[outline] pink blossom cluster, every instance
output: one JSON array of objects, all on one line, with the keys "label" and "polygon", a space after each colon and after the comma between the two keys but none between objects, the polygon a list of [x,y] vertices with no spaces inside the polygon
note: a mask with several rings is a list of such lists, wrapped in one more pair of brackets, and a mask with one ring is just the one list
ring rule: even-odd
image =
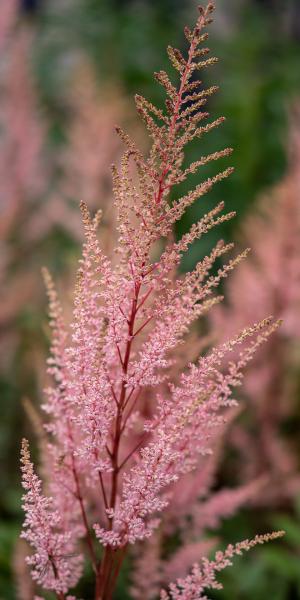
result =
[{"label": "pink blossom cluster", "polygon": [[50,496],[43,496],[41,489],[41,482],[33,470],[28,447],[28,442],[24,439],[22,447],[22,478],[23,486],[26,491],[23,507],[26,513],[26,518],[24,522],[24,531],[22,535],[37,551],[27,559],[32,568],[32,577],[40,582],[43,587],[55,591],[59,597],[75,584],[81,573],[82,556],[74,554],[73,533],[71,527],[67,532],[62,525],[62,516],[55,507],[53,500]]},{"label": "pink blossom cluster", "polygon": [[[179,84],[176,88],[165,71],[159,71],[155,76],[166,92],[166,111],[158,108],[141,96],[136,97],[137,108],[147,127],[153,144],[146,158],[125,132],[117,130],[127,148],[119,168],[113,166],[113,175],[118,237],[114,259],[106,255],[97,234],[101,211],[92,218],[85,202],[81,202],[85,239],[77,276],[72,321],[67,324],[50,276],[45,272],[53,336],[48,370],[55,383],[47,388],[43,409],[48,417],[45,424],[47,439],[41,450],[47,495],[42,492],[41,482],[34,473],[25,442],[23,452],[23,476],[26,537],[35,550],[32,558],[33,576],[41,587],[54,591],[61,600],[80,578],[81,552],[85,549],[95,576],[95,600],[111,600],[124,558],[134,543],[147,544],[166,529],[179,528],[179,518],[174,525],[177,496],[184,492],[184,482],[190,480],[190,497],[196,502],[208,493],[214,467],[211,455],[236,407],[232,389],[241,384],[244,371],[256,352],[279,325],[271,316],[235,334],[231,339],[212,349],[204,346],[200,354],[190,356],[189,343],[201,316],[222,299],[213,295],[219,284],[248,253],[243,252],[212,274],[212,266],[233,247],[220,242],[190,273],[179,275],[178,268],[182,255],[192,242],[234,215],[223,213],[223,203],[210,211],[179,240],[174,240],[173,227],[190,205],[232,172],[226,167],[216,175],[201,182],[190,192],[180,196],[177,186],[207,162],[224,159],[232,151],[226,148],[202,158],[185,167],[185,147],[191,140],[200,139],[222,122],[222,117],[208,122],[209,113],[204,108],[216,87],[204,89],[194,73],[216,63],[216,58],[207,58],[208,49],[202,45],[207,38],[206,28],[211,21],[213,5],[201,9],[194,29],[184,28],[189,48],[186,59],[177,48],[168,47],[169,59],[179,75]],[[255,544],[257,540],[228,549],[211,563],[204,559],[203,576],[200,567],[194,567],[190,576],[170,587],[171,598],[202,598],[203,587],[216,587],[214,573],[229,565],[232,555]],[[215,499],[215,506],[206,505],[206,521],[228,514],[246,500],[254,490],[244,487]],[[193,505],[180,513],[183,520],[190,513],[196,523],[197,511]],[[170,202],[170,191],[176,195]]]}]

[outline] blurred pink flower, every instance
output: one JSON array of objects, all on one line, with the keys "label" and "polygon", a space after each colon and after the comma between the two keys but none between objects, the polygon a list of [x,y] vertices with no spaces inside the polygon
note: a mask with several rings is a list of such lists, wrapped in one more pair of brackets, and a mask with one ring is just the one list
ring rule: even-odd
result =
[{"label": "blurred pink flower", "polygon": [[233,427],[232,441],[244,458],[245,465],[239,467],[239,475],[250,479],[264,473],[268,476],[267,485],[262,487],[256,501],[266,504],[277,503],[294,496],[300,489],[296,440],[285,438],[282,432],[283,423],[292,418],[296,410],[296,383],[294,373],[298,360],[300,336],[300,211],[299,195],[300,191],[300,130],[299,115],[297,111],[291,124],[290,160],[288,170],[283,180],[261,199],[243,227],[241,234],[242,242],[251,245],[250,257],[238,267],[228,283],[226,290],[228,304],[216,307],[211,314],[215,332],[225,340],[239,327],[244,327],[255,318],[259,318],[265,314],[271,314],[283,320],[281,326],[276,332],[267,346],[261,348],[251,366],[247,369],[244,386],[249,401],[248,410],[252,424],[251,428]]}]

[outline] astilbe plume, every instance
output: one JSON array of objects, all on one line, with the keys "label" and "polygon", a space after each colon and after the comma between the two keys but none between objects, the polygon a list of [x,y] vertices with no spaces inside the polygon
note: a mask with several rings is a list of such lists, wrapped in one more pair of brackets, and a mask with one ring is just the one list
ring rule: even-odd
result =
[{"label": "astilbe plume", "polygon": [[38,548],[38,552],[29,557],[28,561],[32,568],[32,577],[42,583],[43,587],[55,590],[59,597],[77,582],[78,576],[78,570],[81,560],[80,556],[71,556],[74,550],[72,540],[72,528],[64,532],[60,532],[63,513],[59,513],[55,508],[52,498],[43,496],[41,492],[41,482],[34,472],[29,453],[27,440],[23,440],[22,449],[22,459],[23,487],[27,492],[24,498],[24,503],[23,507],[26,512],[26,518],[24,524],[25,530],[22,535],[33,547]]},{"label": "astilbe plume", "polygon": [[[43,463],[47,471],[48,496],[44,494],[29,458],[26,441],[23,450],[24,507],[26,512],[25,535],[35,552],[29,559],[33,566],[33,576],[43,588],[54,591],[61,600],[79,578],[84,539],[95,577],[95,600],[111,599],[124,557],[133,543],[145,542],[157,533],[162,514],[171,504],[180,480],[204,465],[236,403],[232,395],[232,387],[240,385],[243,371],[257,350],[279,325],[269,318],[240,331],[232,339],[192,360],[176,354],[176,348],[187,340],[190,327],[220,299],[211,295],[219,283],[247,253],[242,253],[211,276],[211,267],[232,247],[221,242],[190,273],[180,276],[175,273],[182,255],[191,243],[213,227],[229,219],[233,214],[222,214],[223,204],[211,210],[178,241],[173,239],[172,228],[191,204],[232,172],[228,168],[199,184],[190,192],[170,202],[170,192],[202,165],[230,154],[229,148],[203,157],[188,167],[184,166],[184,151],[187,143],[204,135],[222,122],[222,118],[207,122],[208,113],[202,109],[216,88],[203,89],[194,72],[215,63],[215,58],[205,58],[208,50],[200,45],[208,37],[203,31],[211,21],[212,3],[201,11],[194,30],[184,29],[190,49],[185,59],[177,49],[168,48],[169,58],[179,74],[179,86],[175,87],[165,72],[156,73],[156,78],[167,91],[166,111],[157,108],[141,96],[136,97],[137,108],[146,124],[153,142],[147,159],[119,127],[118,132],[127,146],[120,168],[113,167],[118,239],[114,264],[105,255],[97,237],[97,228],[102,215],[98,212],[92,220],[85,203],[81,202],[85,239],[77,280],[72,324],[67,328],[50,275],[46,272],[53,340],[49,371],[56,383],[46,390],[47,398],[43,406],[49,418],[45,426],[49,441]],[[188,579],[169,588],[173,598],[179,584],[182,598],[201,598],[204,587],[215,585],[214,573],[228,565],[234,550],[230,547],[212,563],[204,561],[204,576],[196,566]],[[257,540],[237,546],[235,553],[254,545]],[[237,358],[229,360],[240,347]]]},{"label": "astilbe plume", "polygon": [[259,504],[278,506],[283,502],[290,502],[300,490],[299,465],[297,459],[297,441],[292,434],[287,438],[284,433],[285,426],[291,423],[298,411],[296,366],[298,359],[300,335],[299,323],[300,307],[300,273],[299,262],[300,240],[300,130],[299,109],[295,109],[291,120],[288,170],[282,181],[259,200],[254,214],[249,214],[240,236],[242,242],[251,240],[252,249],[249,259],[239,266],[227,286],[228,305],[219,306],[211,313],[212,324],[220,339],[220,333],[225,339],[237,328],[246,326],[255,317],[270,312],[283,321],[282,326],[277,330],[269,344],[261,348],[245,375],[244,389],[249,400],[247,410],[250,427],[235,424],[231,431],[232,444],[239,450],[238,455],[244,467],[237,466],[236,471],[240,480],[249,481],[264,472],[266,482],[257,492],[254,502]]}]

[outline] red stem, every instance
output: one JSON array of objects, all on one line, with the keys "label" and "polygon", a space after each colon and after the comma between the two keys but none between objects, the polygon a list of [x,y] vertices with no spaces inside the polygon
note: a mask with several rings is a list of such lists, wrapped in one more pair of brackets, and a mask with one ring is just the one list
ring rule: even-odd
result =
[{"label": "red stem", "polygon": [[82,496],[80,486],[78,475],[76,469],[74,456],[72,453],[72,470],[75,482],[76,488],[77,497],[80,504],[81,511],[82,515],[82,518],[86,532],[87,543],[94,571],[97,572],[97,558],[94,549],[89,527],[87,518],[85,510]]},{"label": "red stem", "polygon": [[151,315],[137,330],[133,335],[133,337],[136,337],[146,326],[153,318],[153,315]]},{"label": "red stem", "polygon": [[148,432],[145,432],[140,440],[136,445],[130,452],[127,456],[122,462],[119,467],[119,471],[122,469],[131,457],[140,447],[144,441],[148,434]]},{"label": "red stem", "polygon": [[[133,333],[136,315],[139,293],[140,293],[141,283],[135,284],[135,293],[132,301],[130,317],[128,321],[128,334],[124,358],[121,362],[124,378],[122,383],[118,405],[115,429],[114,443],[111,457],[113,468],[112,483],[110,499],[109,505],[112,510],[115,506],[117,491],[117,482],[119,469],[118,462],[119,449],[122,430],[122,417],[124,405],[126,398],[126,391],[127,391],[125,378],[128,372],[129,363],[133,339]],[[112,519],[111,521],[111,528],[112,526]]]},{"label": "red stem", "polygon": [[[124,420],[121,431],[123,433],[124,430],[126,426],[128,419],[132,413],[133,410],[139,398],[142,391],[142,387],[141,389],[140,387],[135,398]],[[126,408],[132,395],[132,393],[131,392],[124,404],[124,409]],[[134,391],[135,387],[133,390]]]},{"label": "red stem", "polygon": [[108,508],[108,503],[105,488],[103,480],[102,474],[103,473],[99,472],[99,479],[101,488],[104,501],[105,507],[107,510]]}]

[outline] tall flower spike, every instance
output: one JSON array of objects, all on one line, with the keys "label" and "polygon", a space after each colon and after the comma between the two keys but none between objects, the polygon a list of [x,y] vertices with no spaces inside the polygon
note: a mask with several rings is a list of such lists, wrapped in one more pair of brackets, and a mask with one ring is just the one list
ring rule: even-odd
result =
[{"label": "tall flower spike", "polygon": [[[231,340],[201,356],[185,350],[192,324],[220,298],[212,295],[220,282],[248,252],[243,252],[211,275],[213,264],[233,248],[221,242],[189,273],[177,276],[176,269],[189,245],[215,226],[231,218],[233,214],[222,214],[223,202],[211,210],[178,241],[172,234],[173,225],[190,205],[231,172],[229,168],[200,183],[190,192],[170,202],[170,193],[201,166],[230,154],[230,148],[201,157],[189,166],[184,165],[186,145],[195,138],[200,138],[222,122],[222,117],[207,123],[204,107],[215,86],[204,90],[195,76],[196,71],[214,64],[215,59],[205,58],[209,50],[201,45],[208,37],[204,31],[210,21],[213,8],[211,3],[200,12],[195,28],[184,30],[190,46],[186,58],[175,48],[168,48],[169,58],[178,75],[179,85],[173,84],[166,73],[160,72],[155,76],[167,91],[166,109],[162,110],[140,96],[136,98],[137,108],[149,131],[153,144],[145,158],[125,132],[118,131],[127,148],[119,168],[113,167],[113,181],[116,204],[118,240],[114,261],[107,258],[97,237],[98,215],[92,220],[85,202],[81,203],[85,239],[75,292],[73,318],[70,327],[63,326],[62,314],[51,281],[47,275],[53,336],[50,371],[55,381],[44,406],[49,418],[46,428],[50,435],[47,481],[51,499],[42,495],[40,482],[33,472],[25,444],[23,451],[24,481],[29,490],[24,503],[26,513],[25,534],[36,550],[33,574],[44,587],[64,594],[70,584],[63,545],[74,547],[83,534],[95,576],[95,600],[111,600],[120,568],[130,544],[150,538],[185,476],[195,474],[216,445],[216,440],[236,403],[231,389],[241,383],[243,371],[255,352],[279,324],[268,318],[240,332]],[[152,572],[156,570],[156,549],[153,545]],[[100,561],[95,544],[99,541],[103,547]],[[201,491],[208,492],[204,477]],[[180,356],[178,350],[181,343],[184,350]],[[38,520],[42,510],[43,526]],[[198,340],[195,349],[202,351]],[[42,571],[49,562],[52,568]]]},{"label": "tall flower spike", "polygon": [[[183,58],[178,50],[169,47],[168,52],[172,65],[179,73],[179,84],[178,89],[171,83],[167,74],[161,71],[155,74],[156,79],[162,84],[167,93],[166,112],[156,107],[140,95],[136,96],[137,110],[145,123],[153,142],[149,158],[145,160],[127,135],[117,128],[129,151],[125,156],[120,174],[114,169],[116,198],[121,224],[121,239],[123,244],[135,250],[136,261],[139,255],[140,235],[144,236],[144,259],[149,255],[151,244],[162,235],[167,236],[174,222],[180,218],[187,206],[212,188],[214,184],[230,174],[233,169],[226,169],[215,176],[197,185],[195,189],[186,195],[176,200],[170,209],[168,198],[170,190],[187,178],[190,173],[194,173],[204,164],[224,157],[231,153],[230,147],[202,157],[187,168],[183,166],[185,146],[195,138],[200,137],[223,122],[224,118],[219,118],[205,125],[200,124],[210,115],[202,110],[210,96],[218,89],[214,86],[203,90],[200,81],[195,78],[195,72],[214,63],[216,58],[198,62],[198,58],[205,49],[201,49],[200,44],[208,37],[201,32],[208,25],[211,9],[207,8],[200,15],[195,27],[189,37],[190,46],[187,59]],[[130,172],[130,161],[131,157],[135,163],[139,173],[139,192],[133,187]],[[140,224],[134,229],[129,226],[131,210],[135,214]],[[132,207],[127,200],[132,198]]]}]

